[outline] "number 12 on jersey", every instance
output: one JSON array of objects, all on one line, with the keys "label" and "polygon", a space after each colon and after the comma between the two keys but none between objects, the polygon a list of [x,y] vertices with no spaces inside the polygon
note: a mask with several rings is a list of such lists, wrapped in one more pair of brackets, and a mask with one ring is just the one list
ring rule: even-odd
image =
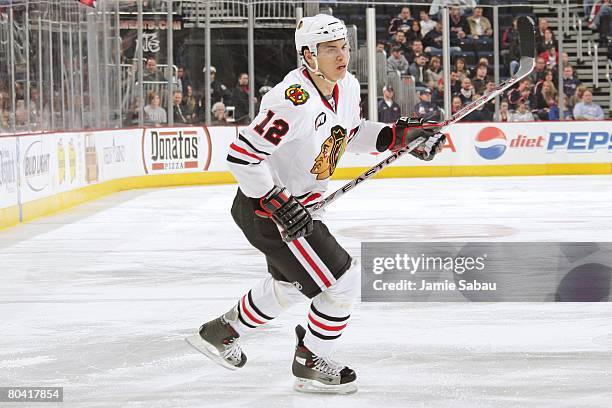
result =
[{"label": "number 12 on jersey", "polygon": [[289,130],[289,124],[282,119],[277,119],[272,122],[272,125],[266,129],[269,123],[275,114],[272,110],[268,110],[266,118],[253,128],[262,137],[277,146],[281,141],[282,137],[286,135]]}]

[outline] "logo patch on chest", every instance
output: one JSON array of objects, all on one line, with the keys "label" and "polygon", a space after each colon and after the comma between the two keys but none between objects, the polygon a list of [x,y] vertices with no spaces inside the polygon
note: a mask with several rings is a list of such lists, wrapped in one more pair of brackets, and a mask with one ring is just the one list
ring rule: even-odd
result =
[{"label": "logo patch on chest", "polygon": [[309,94],[306,90],[302,89],[300,84],[294,84],[285,90],[285,99],[290,100],[293,104],[295,106],[301,105],[305,103],[309,98]]},{"label": "logo patch on chest", "polygon": [[332,176],[336,168],[341,157],[345,150],[347,141],[347,131],[338,124],[331,129],[331,134],[323,143],[320,151],[310,172],[317,175],[317,180],[324,180]]},{"label": "logo patch on chest", "polygon": [[319,129],[318,128],[326,122],[326,114],[323,112],[321,112],[317,117],[315,120],[315,131]]}]

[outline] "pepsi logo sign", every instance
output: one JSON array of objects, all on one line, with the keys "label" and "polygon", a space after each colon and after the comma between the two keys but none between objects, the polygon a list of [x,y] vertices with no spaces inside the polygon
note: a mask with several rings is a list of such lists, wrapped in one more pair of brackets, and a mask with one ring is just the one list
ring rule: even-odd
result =
[{"label": "pepsi logo sign", "polygon": [[502,156],[508,148],[508,141],[506,136],[499,128],[493,127],[485,127],[477,133],[475,140],[475,149],[479,156],[487,160],[495,160]]}]

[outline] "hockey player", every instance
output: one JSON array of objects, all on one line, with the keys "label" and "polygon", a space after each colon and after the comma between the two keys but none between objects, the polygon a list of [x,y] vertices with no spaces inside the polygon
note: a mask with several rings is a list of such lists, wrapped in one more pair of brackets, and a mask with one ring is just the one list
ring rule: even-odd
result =
[{"label": "hockey player", "polygon": [[347,70],[349,55],[346,26],[339,20],[328,15],[301,18],[295,33],[296,48],[304,66],[290,72],[282,81],[263,97],[258,115],[230,146],[227,162],[239,185],[231,211],[233,218],[251,244],[265,255],[270,276],[263,279],[250,290],[225,314],[202,325],[196,334],[186,339],[190,344],[224,367],[234,370],[245,365],[247,359],[238,342],[239,338],[274,318],[291,306],[309,297],[311,303],[305,326],[296,326],[297,345],[292,367],[296,390],[307,392],[349,393],[357,391],[355,370],[331,360],[332,350],[346,327],[360,288],[360,268],[329,232],[319,213],[309,214],[308,207],[324,198],[330,179],[345,151],[366,153],[400,149],[419,137],[425,140],[413,155],[424,160],[431,160],[445,142],[437,127],[423,127],[421,119],[401,118],[393,126],[360,119],[360,84]]}]

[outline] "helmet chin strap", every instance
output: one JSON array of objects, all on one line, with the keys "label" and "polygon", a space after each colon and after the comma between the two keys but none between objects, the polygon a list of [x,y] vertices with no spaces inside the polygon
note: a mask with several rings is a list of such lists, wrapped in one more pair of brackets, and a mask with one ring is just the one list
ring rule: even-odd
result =
[{"label": "helmet chin strap", "polygon": [[313,74],[317,76],[325,81],[331,85],[334,86],[336,85],[337,81],[332,81],[326,78],[324,74],[319,70],[317,57],[311,54],[313,59],[315,63],[315,67],[314,69],[310,67],[310,66],[304,57],[302,57],[303,65],[305,65],[308,70]]}]

